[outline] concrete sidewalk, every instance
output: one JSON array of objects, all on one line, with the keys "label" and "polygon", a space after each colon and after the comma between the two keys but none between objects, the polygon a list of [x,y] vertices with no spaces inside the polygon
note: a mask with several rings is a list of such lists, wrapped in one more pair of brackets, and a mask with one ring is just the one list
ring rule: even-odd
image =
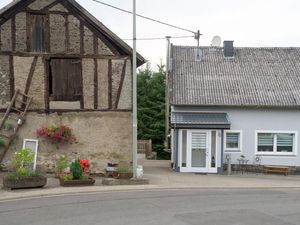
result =
[{"label": "concrete sidewalk", "polygon": [[[162,189],[200,188],[211,189],[226,189],[231,188],[235,189],[248,188],[300,188],[300,176],[269,175],[259,174],[234,174],[230,176],[224,175],[215,175],[217,174],[204,175],[188,173],[178,173],[169,168],[170,162],[168,161],[159,161],[139,159],[139,164],[142,164],[144,168],[144,177],[150,179],[150,185],[102,186],[102,177],[96,177],[96,182],[94,186],[84,187],[60,187],[58,180],[53,177],[53,175],[49,175],[47,186],[41,189],[28,189],[7,191],[7,190],[0,189],[0,201],[5,201],[10,199],[27,198],[32,198],[50,196],[64,195],[86,193],[120,191],[136,191]],[[1,176],[0,179],[2,181]]]}]

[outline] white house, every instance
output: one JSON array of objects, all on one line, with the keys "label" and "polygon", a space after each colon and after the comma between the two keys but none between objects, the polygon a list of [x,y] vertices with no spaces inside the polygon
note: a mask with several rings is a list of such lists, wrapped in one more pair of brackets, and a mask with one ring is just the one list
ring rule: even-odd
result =
[{"label": "white house", "polygon": [[224,41],[224,47],[201,47],[201,55],[200,60],[196,57],[198,49],[194,47],[180,46],[171,46],[169,90],[171,109],[171,135],[172,161],[174,169],[181,172],[192,172],[215,173],[222,172],[226,156],[230,155],[233,164],[238,164],[238,160],[242,154],[250,165],[258,156],[261,161],[261,165],[277,165],[288,166],[292,168],[300,167],[300,153],[299,149],[300,131],[300,48],[233,48],[233,41]]}]

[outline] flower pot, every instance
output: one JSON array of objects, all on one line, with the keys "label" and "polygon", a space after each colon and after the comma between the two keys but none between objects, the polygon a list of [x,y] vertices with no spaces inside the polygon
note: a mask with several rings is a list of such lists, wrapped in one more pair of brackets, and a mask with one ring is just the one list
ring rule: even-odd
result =
[{"label": "flower pot", "polygon": [[89,186],[94,185],[95,181],[93,178],[91,178],[84,180],[65,180],[61,178],[59,178],[60,184],[62,186],[66,186],[64,187],[71,186]]},{"label": "flower pot", "polygon": [[14,178],[7,176],[6,175],[3,179],[3,184],[4,188],[16,189],[29,188],[39,188],[44,187],[47,183],[47,178],[43,176],[25,177],[20,177]]}]

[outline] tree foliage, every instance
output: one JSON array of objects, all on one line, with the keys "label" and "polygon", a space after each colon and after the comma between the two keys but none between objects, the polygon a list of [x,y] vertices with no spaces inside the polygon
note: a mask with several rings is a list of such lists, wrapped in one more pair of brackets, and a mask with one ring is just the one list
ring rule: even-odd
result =
[{"label": "tree foliage", "polygon": [[152,139],[153,150],[158,152],[158,156],[162,157],[163,155],[164,142],[165,128],[165,70],[163,65],[159,66],[157,72],[151,70],[148,64],[145,69],[140,70],[137,76],[137,91],[138,121],[138,139]]}]

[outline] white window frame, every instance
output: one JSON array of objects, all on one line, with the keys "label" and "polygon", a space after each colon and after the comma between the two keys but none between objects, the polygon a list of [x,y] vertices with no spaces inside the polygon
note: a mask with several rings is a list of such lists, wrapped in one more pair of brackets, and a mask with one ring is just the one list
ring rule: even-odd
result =
[{"label": "white window frame", "polygon": [[[241,153],[242,151],[243,138],[243,134],[242,130],[224,130],[224,152],[237,153]],[[226,134],[229,133],[239,133],[239,139],[238,148],[227,148],[226,139]]]},{"label": "white window frame", "polygon": [[[280,156],[296,156],[297,154],[297,146],[298,132],[296,131],[287,131],[261,130],[255,130],[255,154],[257,155],[261,155]],[[259,152],[258,149],[258,133],[266,133],[275,134],[282,133],[293,134],[293,151],[291,152],[277,152],[277,138],[274,138],[273,147],[273,152]]]},{"label": "white window frame", "polygon": [[38,140],[34,139],[23,139],[23,145],[22,149],[24,149],[29,148],[26,145],[27,142],[34,142],[35,144],[35,149],[32,149],[32,150],[34,154],[34,158],[32,164],[33,162],[33,171],[37,170],[36,169],[37,160],[38,146]]}]

